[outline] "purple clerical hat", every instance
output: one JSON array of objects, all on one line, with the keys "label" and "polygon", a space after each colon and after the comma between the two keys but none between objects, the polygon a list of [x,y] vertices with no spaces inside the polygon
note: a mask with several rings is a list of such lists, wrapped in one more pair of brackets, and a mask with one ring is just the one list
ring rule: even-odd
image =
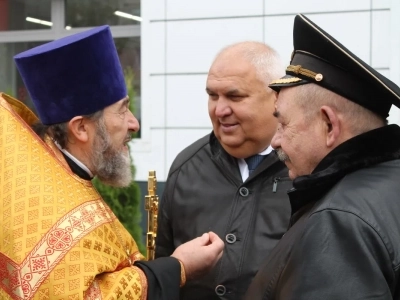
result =
[{"label": "purple clerical hat", "polygon": [[78,115],[87,115],[103,109],[127,96],[126,88],[123,73],[109,26],[102,26],[53,41],[21,53],[14,57],[16,64],[43,124],[48,125],[65,122]]}]

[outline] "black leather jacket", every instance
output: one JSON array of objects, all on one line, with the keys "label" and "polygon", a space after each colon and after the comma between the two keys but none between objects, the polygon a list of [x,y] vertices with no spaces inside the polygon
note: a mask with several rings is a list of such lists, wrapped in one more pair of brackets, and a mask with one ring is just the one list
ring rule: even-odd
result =
[{"label": "black leather jacket", "polygon": [[263,260],[270,252],[288,228],[290,215],[290,204],[286,193],[293,185],[288,177],[286,167],[277,158],[275,152],[268,155],[247,180],[243,183],[236,160],[225,152],[213,134],[202,138],[181,152],[171,166],[164,193],[160,202],[156,248],[156,257],[170,255],[177,246],[209,231],[217,233],[225,242],[224,255],[212,272],[200,280],[189,282],[181,290],[181,299],[241,299]]},{"label": "black leather jacket", "polygon": [[388,299],[400,299],[399,277],[400,258],[400,128],[396,125],[390,125],[356,136],[337,147],[323,159],[311,175],[299,177],[294,180],[294,190],[289,193],[293,214],[291,220],[291,227],[264,263],[250,287],[245,299],[251,300],[264,299],[300,300],[367,299],[381,300]]}]

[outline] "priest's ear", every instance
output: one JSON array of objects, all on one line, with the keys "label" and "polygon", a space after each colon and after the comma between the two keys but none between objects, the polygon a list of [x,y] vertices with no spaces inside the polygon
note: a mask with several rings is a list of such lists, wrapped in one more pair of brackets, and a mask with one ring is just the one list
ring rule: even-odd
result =
[{"label": "priest's ear", "polygon": [[90,120],[82,116],[76,116],[68,122],[69,142],[74,143],[79,142],[84,143],[88,141],[89,139],[89,135],[91,131],[93,126],[93,122],[90,122]]}]

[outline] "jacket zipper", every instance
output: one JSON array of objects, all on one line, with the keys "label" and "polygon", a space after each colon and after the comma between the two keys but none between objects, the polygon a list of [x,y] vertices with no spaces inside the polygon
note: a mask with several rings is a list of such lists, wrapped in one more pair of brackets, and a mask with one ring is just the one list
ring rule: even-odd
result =
[{"label": "jacket zipper", "polygon": [[275,177],[274,179],[272,191],[274,193],[276,193],[278,182],[280,179],[280,177]]},{"label": "jacket zipper", "polygon": [[276,193],[278,184],[278,182],[289,178],[290,177],[275,177],[274,180],[272,190],[273,193]]}]

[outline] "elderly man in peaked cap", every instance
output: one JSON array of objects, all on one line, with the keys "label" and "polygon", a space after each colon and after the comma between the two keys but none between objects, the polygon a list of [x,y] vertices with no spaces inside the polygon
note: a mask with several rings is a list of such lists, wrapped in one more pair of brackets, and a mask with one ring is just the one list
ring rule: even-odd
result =
[{"label": "elderly man in peaked cap", "polygon": [[332,37],[304,16],[297,15],[294,22],[294,49],[290,66],[286,69],[286,76],[271,83],[270,87],[279,92],[274,114],[279,121],[279,128],[272,141],[272,145],[289,169],[289,176],[294,179],[293,188],[289,193],[292,211],[290,228],[261,267],[247,292],[246,299],[318,300],[341,299],[400,299],[400,255],[400,183],[400,128],[396,125],[387,125],[386,119],[392,105],[400,107],[400,88],[362,61]]},{"label": "elderly man in peaked cap", "polygon": [[123,74],[109,27],[103,26],[48,43],[17,55],[15,61],[39,115],[40,121],[24,104],[9,96],[0,93],[0,193],[0,299],[179,299],[179,287],[184,285],[186,280],[211,269],[222,255],[223,243],[214,233],[209,232],[179,247],[171,256],[146,262],[138,250],[136,243],[95,190],[90,180],[96,175],[104,183],[115,186],[127,186],[131,180],[130,163],[127,144],[131,138],[131,133],[139,129],[138,121],[129,110],[129,104]]}]

